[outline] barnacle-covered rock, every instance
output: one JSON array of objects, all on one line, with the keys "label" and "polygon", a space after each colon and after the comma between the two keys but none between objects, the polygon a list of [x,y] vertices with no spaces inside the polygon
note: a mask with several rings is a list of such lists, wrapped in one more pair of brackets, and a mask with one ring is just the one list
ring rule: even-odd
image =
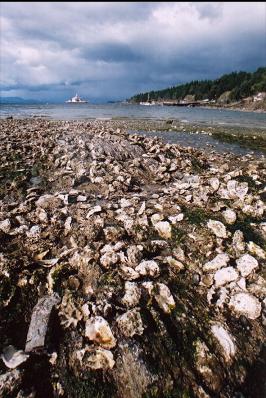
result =
[{"label": "barnacle-covered rock", "polygon": [[77,307],[73,299],[73,297],[70,291],[66,291],[66,292],[62,299],[59,309],[60,322],[65,328],[69,328],[72,324],[75,328],[76,327],[78,323],[82,318],[82,314],[81,310]]}]

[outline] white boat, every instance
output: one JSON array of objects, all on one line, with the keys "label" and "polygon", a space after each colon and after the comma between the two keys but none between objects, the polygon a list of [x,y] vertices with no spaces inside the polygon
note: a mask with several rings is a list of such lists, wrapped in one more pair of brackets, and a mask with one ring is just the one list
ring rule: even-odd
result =
[{"label": "white boat", "polygon": [[69,103],[88,103],[88,101],[84,100],[81,99],[78,95],[77,93],[75,96],[70,99],[64,102]]},{"label": "white boat", "polygon": [[138,103],[141,105],[148,106],[156,105],[156,102],[153,100],[152,102],[149,98],[149,94],[148,93],[148,97],[147,101],[142,102]]}]

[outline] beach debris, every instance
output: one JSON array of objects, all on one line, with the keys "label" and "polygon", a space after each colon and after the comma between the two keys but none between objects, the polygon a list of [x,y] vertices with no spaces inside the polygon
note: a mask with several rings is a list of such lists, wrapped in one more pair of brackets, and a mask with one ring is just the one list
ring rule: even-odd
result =
[{"label": "beach debris", "polygon": [[19,389],[22,379],[22,371],[21,373],[19,369],[14,369],[12,370],[0,375],[0,396],[3,397],[7,396]]},{"label": "beach debris", "polygon": [[[265,338],[266,311],[264,270],[265,254],[263,241],[266,237],[266,224],[262,219],[265,210],[264,199],[265,161],[254,153],[246,155],[220,154],[210,148],[206,151],[174,144],[165,144],[157,137],[134,134],[132,130],[164,130],[164,120],[77,120],[59,121],[33,117],[29,119],[1,120],[0,221],[1,250],[0,257],[0,305],[4,318],[0,325],[3,347],[18,344],[16,328],[28,321],[29,327],[25,351],[15,350],[13,359],[30,358],[18,365],[19,373],[14,369],[0,376],[0,396],[38,394],[40,376],[55,396],[72,395],[71,388],[85,388],[93,395],[101,384],[104,398],[113,391],[121,397],[136,398],[151,392],[159,396],[172,395],[177,384],[184,394],[190,392],[198,398],[224,395],[233,397],[244,381],[250,379],[248,364],[259,361],[261,346],[255,343]],[[1,380],[14,380],[14,386],[2,390]],[[61,330],[59,350],[53,344],[53,332],[57,343],[59,322]],[[27,391],[20,387],[22,376],[30,382]],[[213,127],[206,128],[204,134],[212,134]],[[29,379],[32,369],[37,382]],[[175,120],[170,126],[179,126]]]}]

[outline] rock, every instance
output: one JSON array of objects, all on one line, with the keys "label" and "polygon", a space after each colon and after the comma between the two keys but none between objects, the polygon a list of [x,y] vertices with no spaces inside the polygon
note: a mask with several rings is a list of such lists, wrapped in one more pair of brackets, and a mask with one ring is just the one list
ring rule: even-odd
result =
[{"label": "rock", "polygon": [[236,353],[236,348],[234,339],[224,327],[220,324],[213,324],[211,327],[211,331],[214,336],[218,342],[222,350],[222,353],[225,358],[226,362],[232,360]]},{"label": "rock", "polygon": [[226,267],[227,263],[231,260],[230,259],[227,253],[220,253],[212,260],[208,262],[203,265],[203,271],[207,272],[214,271],[215,271],[223,267]]},{"label": "rock", "polygon": [[166,221],[161,221],[157,223],[154,226],[157,231],[162,238],[167,239],[171,239],[172,233],[171,225]]},{"label": "rock", "polygon": [[160,271],[158,264],[153,260],[143,260],[135,269],[136,272],[143,276],[149,275],[148,276],[156,277],[159,275]]},{"label": "rock", "polygon": [[26,353],[22,350],[17,350],[11,345],[8,346],[3,349],[3,351],[1,357],[3,361],[7,367],[13,369],[20,365],[20,364],[24,362],[28,359],[29,355],[25,354]]},{"label": "rock", "polygon": [[249,276],[254,269],[258,268],[258,261],[252,256],[248,254],[245,254],[236,260],[237,268],[243,277],[245,277]]},{"label": "rock", "polygon": [[139,302],[141,296],[141,292],[139,288],[138,287],[137,283],[127,281],[126,283],[125,281],[125,294],[121,300],[122,304],[126,305],[128,307],[132,307],[136,306]]},{"label": "rock", "polygon": [[60,302],[60,298],[57,293],[53,293],[53,294],[45,296],[39,299],[33,310],[30,324],[26,340],[25,351],[28,352],[37,351],[35,350],[43,349],[45,345],[45,340],[48,329],[48,325],[53,307]]},{"label": "rock", "polygon": [[207,227],[212,230],[213,233],[219,238],[225,238],[227,237],[226,228],[223,223],[222,223],[218,221],[212,220],[210,219],[207,224]]},{"label": "rock", "polygon": [[261,312],[261,304],[257,298],[252,295],[248,293],[238,293],[231,297],[229,304],[229,305],[236,313],[240,315],[244,315],[248,318],[251,319],[255,319],[259,317]]},{"label": "rock", "polygon": [[116,343],[116,340],[112,332],[108,323],[105,319],[100,316],[95,316],[97,317],[93,317],[86,321],[85,336],[99,344],[101,347],[109,349],[115,347]]},{"label": "rock", "polygon": [[239,276],[238,272],[232,267],[225,267],[227,268],[223,268],[217,271],[214,276],[215,284],[217,286],[222,286],[230,282],[237,280]]},{"label": "rock", "polygon": [[122,334],[127,337],[131,337],[135,335],[136,334],[140,335],[142,334],[144,330],[141,317],[139,312],[137,309],[133,309],[128,311],[124,314],[118,317],[116,321],[117,321],[118,326]]},{"label": "rock", "polygon": [[157,302],[160,307],[165,313],[170,314],[173,309],[174,309],[176,305],[173,297],[169,289],[165,284],[161,283],[157,283],[155,288],[154,295]]},{"label": "rock", "polygon": [[235,211],[232,210],[232,209],[228,209],[222,212],[224,219],[227,224],[234,224],[236,220],[237,217]]}]

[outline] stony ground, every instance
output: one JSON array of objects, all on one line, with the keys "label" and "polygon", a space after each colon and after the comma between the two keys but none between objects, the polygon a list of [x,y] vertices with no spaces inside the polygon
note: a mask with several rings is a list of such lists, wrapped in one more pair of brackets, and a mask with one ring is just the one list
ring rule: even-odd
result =
[{"label": "stony ground", "polygon": [[113,122],[55,122],[38,119],[26,120],[1,120],[0,145],[0,278],[1,315],[0,324],[0,397],[106,397],[129,398],[152,397],[196,397],[257,398],[265,396],[265,329],[266,321],[265,250],[266,224],[263,220],[265,195],[265,163],[250,156],[240,157],[203,152],[162,143],[157,139],[145,138],[127,134]]}]

